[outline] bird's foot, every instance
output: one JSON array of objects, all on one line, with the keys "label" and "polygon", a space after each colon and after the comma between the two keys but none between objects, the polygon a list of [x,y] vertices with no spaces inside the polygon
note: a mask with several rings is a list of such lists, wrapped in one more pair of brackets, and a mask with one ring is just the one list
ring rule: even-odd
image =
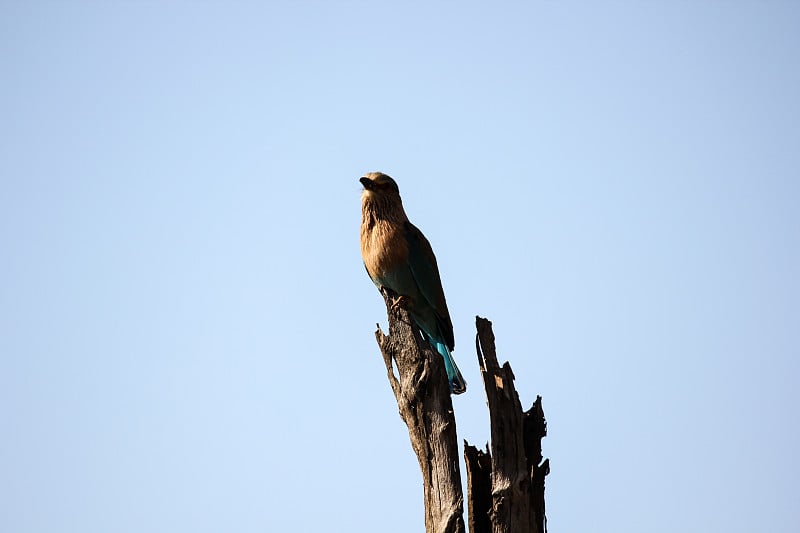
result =
[{"label": "bird's foot", "polygon": [[410,301],[408,297],[403,295],[399,295],[394,298],[391,307],[392,310],[395,311],[399,308],[403,309],[407,309],[407,307]]},{"label": "bird's foot", "polygon": [[396,311],[399,308],[403,309],[407,309],[410,302],[410,298],[404,295],[400,295],[391,289],[385,286],[381,286],[379,289],[382,295],[383,295],[392,302],[390,306],[392,311]]}]

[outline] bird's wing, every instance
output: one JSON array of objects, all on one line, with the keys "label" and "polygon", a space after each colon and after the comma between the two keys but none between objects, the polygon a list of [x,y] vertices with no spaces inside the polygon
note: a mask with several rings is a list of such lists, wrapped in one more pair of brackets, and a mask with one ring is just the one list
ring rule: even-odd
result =
[{"label": "bird's wing", "polygon": [[409,247],[408,254],[408,264],[420,293],[435,312],[445,342],[452,351],[454,347],[454,338],[453,329],[444,294],[435,256],[429,242],[419,229],[409,222],[406,222],[406,230]]}]

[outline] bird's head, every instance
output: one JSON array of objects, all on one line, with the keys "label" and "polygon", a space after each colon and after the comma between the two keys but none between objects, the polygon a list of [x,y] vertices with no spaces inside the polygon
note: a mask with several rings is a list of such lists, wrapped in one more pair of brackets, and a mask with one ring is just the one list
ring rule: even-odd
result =
[{"label": "bird's head", "polygon": [[359,179],[364,188],[362,195],[362,210],[366,219],[385,219],[400,222],[407,219],[402,204],[397,183],[389,176],[380,172],[370,172]]},{"label": "bird's head", "polygon": [[378,196],[391,195],[395,195],[399,197],[399,189],[397,183],[389,176],[380,172],[370,172],[361,177],[359,181],[364,187],[364,196],[376,195]]}]

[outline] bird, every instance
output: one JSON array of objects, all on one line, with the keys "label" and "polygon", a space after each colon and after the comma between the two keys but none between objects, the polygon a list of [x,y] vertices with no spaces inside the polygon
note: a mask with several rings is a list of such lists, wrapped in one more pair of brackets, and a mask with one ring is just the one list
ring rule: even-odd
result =
[{"label": "bird", "polygon": [[443,356],[451,392],[455,394],[466,392],[466,383],[451,354],[455,347],[453,327],[446,302],[436,259],[430,243],[420,230],[410,222],[404,210],[397,183],[389,176],[381,172],[371,172],[358,179],[363,186],[361,198],[362,210],[362,220],[360,228],[360,246],[363,261],[369,276],[381,293],[388,289],[393,298],[393,307],[399,305],[406,309],[427,342]]}]

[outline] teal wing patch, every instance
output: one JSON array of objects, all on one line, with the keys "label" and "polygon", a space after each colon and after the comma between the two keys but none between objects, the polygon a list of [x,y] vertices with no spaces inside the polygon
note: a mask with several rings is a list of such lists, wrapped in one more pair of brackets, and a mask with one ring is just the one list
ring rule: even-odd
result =
[{"label": "teal wing patch", "polygon": [[431,245],[419,229],[409,222],[406,223],[407,240],[409,244],[409,252],[408,263],[412,274],[422,296],[434,311],[444,341],[451,350],[454,348],[454,338],[452,325],[443,290],[437,263]]}]

